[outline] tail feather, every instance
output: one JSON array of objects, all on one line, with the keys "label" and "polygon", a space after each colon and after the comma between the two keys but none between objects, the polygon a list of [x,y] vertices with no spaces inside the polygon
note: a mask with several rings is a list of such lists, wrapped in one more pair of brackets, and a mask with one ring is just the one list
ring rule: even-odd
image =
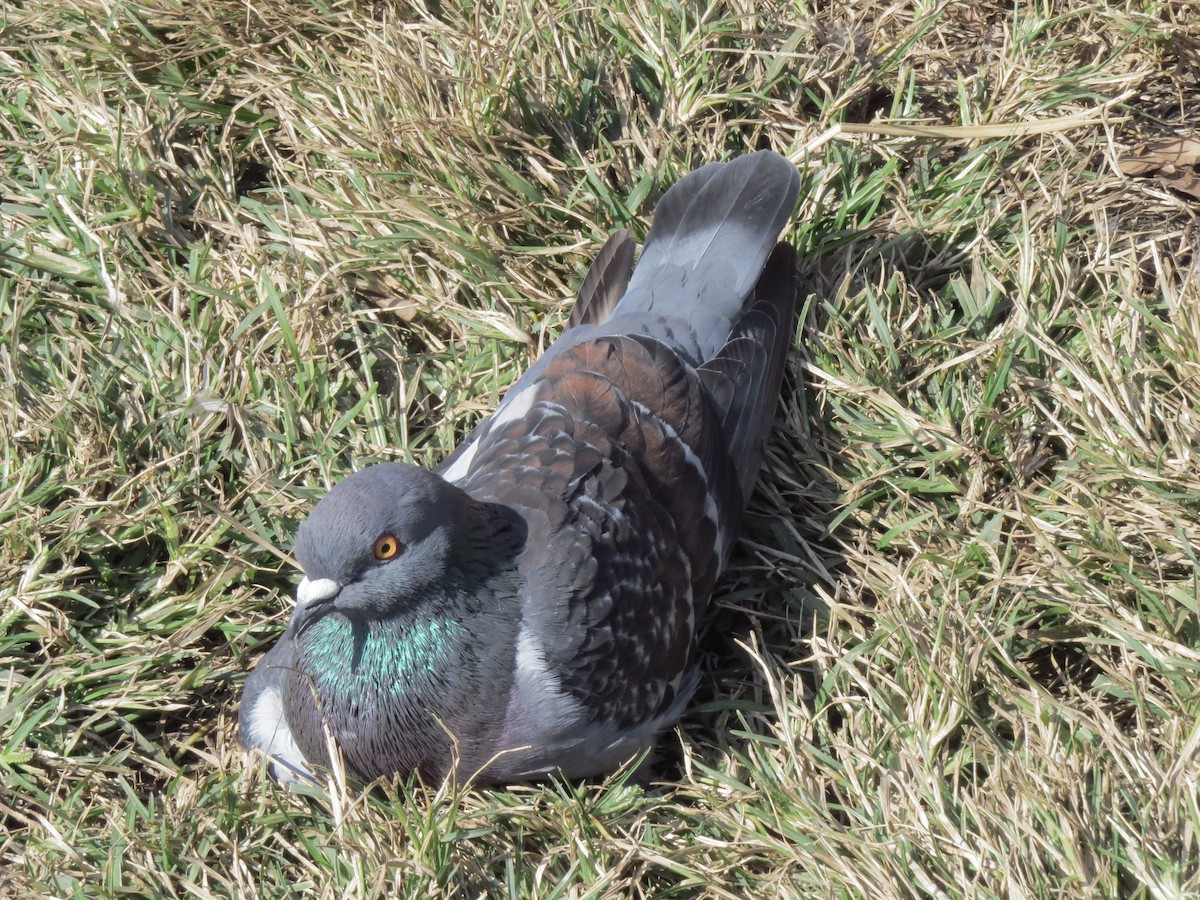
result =
[{"label": "tail feather", "polygon": [[700,357],[697,364],[711,358],[724,344],[796,203],[800,180],[797,170],[785,157],[769,152],[759,152],[722,164],[711,164],[694,171],[671,188],[658,204],[646,243],[623,298],[613,312],[612,325],[622,314],[653,314],[666,320],[685,319],[692,327]]},{"label": "tail feather", "polygon": [[578,297],[569,317],[567,328],[582,324],[596,324],[604,322],[626,291],[633,270],[635,245],[628,229],[621,229],[611,236],[598,253],[579,290]]},{"label": "tail feather", "polygon": [[727,341],[712,358],[699,367],[698,372],[717,408],[731,455],[739,472],[743,501],[748,500],[761,466],[766,441],[771,429],[787,360],[794,336],[797,299],[795,279],[795,251],[789,244],[781,243],[774,248],[745,311],[735,323]]}]

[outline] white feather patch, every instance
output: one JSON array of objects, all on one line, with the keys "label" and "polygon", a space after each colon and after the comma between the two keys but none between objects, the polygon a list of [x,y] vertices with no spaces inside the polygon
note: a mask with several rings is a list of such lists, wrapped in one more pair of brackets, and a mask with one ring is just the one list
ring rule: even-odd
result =
[{"label": "white feather patch", "polygon": [[538,739],[578,720],[582,709],[577,702],[562,691],[559,679],[549,671],[541,643],[526,627],[522,627],[518,635],[514,687],[511,695],[506,727],[515,744]]},{"label": "white feather patch", "polygon": [[483,434],[445,471],[440,474],[447,481],[453,483],[462,480],[468,473],[481,443],[492,429],[526,414],[532,407],[537,398],[539,384],[535,383],[526,387],[519,392],[504,399],[487,424],[487,431]]},{"label": "white feather patch", "polygon": [[307,769],[307,761],[298,746],[287,722],[280,693],[275,687],[269,687],[262,691],[250,712],[247,723],[250,742],[272,758],[274,775],[281,783],[288,784],[297,780]]}]

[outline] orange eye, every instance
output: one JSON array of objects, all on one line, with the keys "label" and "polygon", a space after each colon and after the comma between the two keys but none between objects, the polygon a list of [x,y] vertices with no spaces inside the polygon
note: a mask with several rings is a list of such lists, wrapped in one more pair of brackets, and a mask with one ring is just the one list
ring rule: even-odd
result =
[{"label": "orange eye", "polygon": [[401,544],[397,538],[392,534],[388,533],[381,536],[374,542],[373,553],[377,560],[385,561],[390,560],[397,556],[401,549]]}]

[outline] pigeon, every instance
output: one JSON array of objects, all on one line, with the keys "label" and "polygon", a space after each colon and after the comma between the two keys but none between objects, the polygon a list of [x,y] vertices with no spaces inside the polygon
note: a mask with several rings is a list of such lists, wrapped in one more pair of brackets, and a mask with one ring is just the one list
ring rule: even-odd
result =
[{"label": "pigeon", "polygon": [[499,405],[435,471],[397,462],[372,465],[342,479],[320,500],[297,532],[295,555],[304,572],[287,629],[247,678],[238,718],[241,743],[265,752],[277,780],[310,779],[337,754],[349,775],[364,783],[395,774],[513,784],[548,777],[586,778],[608,774],[650,749],[657,735],[678,720],[698,683],[697,645],[715,584],[726,563],[761,465],[794,335],[797,297],[794,250],[779,239],[795,208],[800,180],[795,166],[776,152],[762,151],[694,169],[661,197],[639,259],[628,231],[619,231],[603,246],[583,282],[564,332],[509,390]]}]

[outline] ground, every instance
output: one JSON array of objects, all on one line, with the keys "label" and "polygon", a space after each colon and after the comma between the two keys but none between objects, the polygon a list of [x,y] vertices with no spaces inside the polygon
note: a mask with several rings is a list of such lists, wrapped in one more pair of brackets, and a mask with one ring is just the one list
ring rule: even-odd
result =
[{"label": "ground", "polygon": [[[431,3],[248,0],[5,0],[0,22],[0,894],[35,895],[667,897],[1176,896],[1200,893],[1200,573],[1200,273],[1195,124],[1200,118],[1200,13],[1185,0],[798,2]],[[639,237],[661,192],[696,165],[766,146],[790,155],[804,180],[791,240],[799,250],[805,310],[765,469],[705,643],[701,691],[643,778],[490,789],[402,780],[366,791],[337,777],[300,795],[275,787],[235,740],[236,702],[247,671],[283,629],[297,573],[288,556],[299,517],[337,477],[376,460],[439,461],[561,329],[585,267],[609,231],[628,224]]]}]

